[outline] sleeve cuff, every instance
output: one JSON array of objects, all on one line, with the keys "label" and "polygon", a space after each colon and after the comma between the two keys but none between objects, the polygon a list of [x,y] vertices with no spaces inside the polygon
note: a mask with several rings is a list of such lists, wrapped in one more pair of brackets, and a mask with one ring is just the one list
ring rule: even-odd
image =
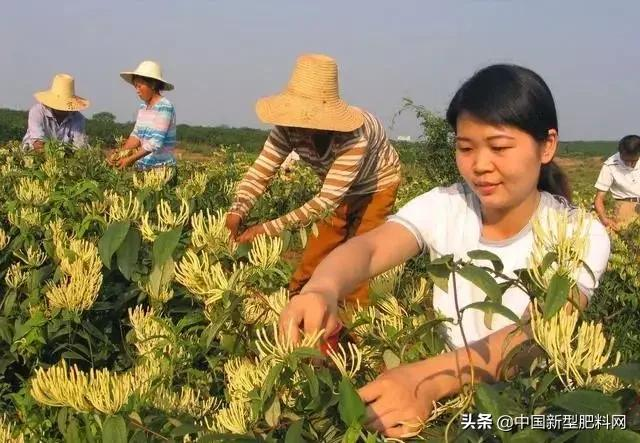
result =
[{"label": "sleeve cuff", "polygon": [[401,225],[411,232],[415,238],[423,255],[426,251],[427,247],[427,243],[424,239],[418,228],[413,224],[407,220],[395,214],[387,217],[387,221],[397,223]]}]

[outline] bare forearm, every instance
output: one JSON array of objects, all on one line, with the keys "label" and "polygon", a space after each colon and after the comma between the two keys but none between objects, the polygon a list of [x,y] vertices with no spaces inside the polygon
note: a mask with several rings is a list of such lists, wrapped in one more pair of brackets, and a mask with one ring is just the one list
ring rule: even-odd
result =
[{"label": "bare forearm", "polygon": [[126,150],[130,150],[141,147],[141,143],[140,141],[137,137],[131,136],[130,135],[121,149]]},{"label": "bare forearm", "polygon": [[367,242],[359,238],[353,238],[333,251],[317,266],[311,278],[301,292],[317,292],[333,296],[337,299],[349,293],[369,277],[369,272],[372,254]]},{"label": "bare forearm", "polygon": [[[459,393],[464,385],[472,382],[472,372],[471,368],[473,365],[473,377],[476,382],[496,382],[505,371],[506,358],[511,351],[529,339],[528,329],[516,331],[516,326],[508,326],[481,340],[470,345],[469,352],[463,348],[422,361],[416,369],[423,373],[423,386],[419,386],[418,390],[429,389],[437,399],[448,397]],[[514,366],[523,365],[537,353],[527,353],[526,358],[514,359]]]},{"label": "bare forearm", "polygon": [[594,201],[594,205],[595,209],[596,212],[601,221],[605,220],[607,217],[606,210],[604,206],[604,202],[602,198],[597,197]]}]

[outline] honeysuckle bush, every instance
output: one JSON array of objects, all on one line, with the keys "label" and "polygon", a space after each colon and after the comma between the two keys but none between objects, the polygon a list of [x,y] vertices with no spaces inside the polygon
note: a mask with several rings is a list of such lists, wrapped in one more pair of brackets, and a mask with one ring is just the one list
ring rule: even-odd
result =
[{"label": "honeysuckle bush", "polygon": [[[535,223],[536,242],[528,270],[518,271],[516,278],[503,275],[500,260],[486,251],[474,251],[462,258],[417,259],[371,280],[369,305],[344,306],[340,313],[344,326],[338,345],[329,350],[321,342],[321,331],[295,344],[277,329],[278,316],[288,300],[287,285],[293,265],[281,256],[301,245],[297,229],[274,238],[258,237],[249,245],[235,245],[224,226],[224,212],[248,164],[223,149],[207,164],[180,163],[177,169],[162,169],[146,173],[118,172],[108,167],[99,149],[71,152],[63,146],[48,144],[43,155],[22,152],[15,144],[0,150],[0,217],[0,341],[0,407],[5,415],[0,422],[0,441],[138,442],[151,441],[380,441],[384,439],[363,429],[364,406],[355,391],[385,370],[448,351],[441,329],[448,323],[459,324],[467,309],[481,309],[489,326],[495,315],[504,315],[533,330],[533,344],[544,351],[526,369],[514,372],[506,383],[466,385],[460,395],[441,401],[410,440],[451,441],[595,441],[603,436],[594,432],[525,430],[518,432],[460,429],[461,412],[504,414],[627,414],[627,426],[638,428],[638,367],[616,348],[616,340],[604,334],[602,324],[561,308],[575,293],[574,279],[586,244],[583,233],[589,217],[582,215],[575,231],[567,231],[568,214],[550,214],[547,223],[556,228],[546,235]],[[269,219],[296,207],[311,197],[319,183],[307,169],[295,168],[291,175],[278,176],[268,196],[251,212],[248,223]],[[431,284],[443,285],[449,278],[467,278],[484,290],[488,299],[466,308],[457,319],[447,319],[431,308]],[[518,285],[531,296],[531,323],[522,322],[501,304],[501,295],[509,285]],[[631,431],[609,431],[614,441],[638,441]],[[625,280],[615,269],[605,277]]]}]

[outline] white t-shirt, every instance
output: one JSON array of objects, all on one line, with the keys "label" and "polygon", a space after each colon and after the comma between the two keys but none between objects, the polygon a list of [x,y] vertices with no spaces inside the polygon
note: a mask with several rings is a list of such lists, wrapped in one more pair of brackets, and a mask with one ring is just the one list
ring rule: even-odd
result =
[{"label": "white t-shirt", "polygon": [[598,190],[606,192],[610,190],[614,199],[635,198],[640,198],[640,161],[637,162],[634,168],[627,166],[621,158],[619,152],[605,160],[595,185]]},{"label": "white t-shirt", "polygon": [[[455,258],[469,260],[467,252],[479,249],[487,250],[499,256],[504,266],[503,274],[515,278],[514,270],[526,268],[533,246],[533,232],[530,222],[521,232],[509,239],[498,242],[481,239],[482,222],[479,199],[466,185],[458,184],[444,188],[436,188],[413,199],[387,220],[403,225],[414,235],[423,252],[429,252],[432,259],[448,254],[453,254]],[[597,220],[592,219],[588,231],[589,235],[588,248],[585,261],[596,278],[596,283],[585,269],[581,270],[577,282],[581,292],[590,298],[607,264],[610,251],[610,242],[607,232]],[[509,319],[498,314],[493,315],[491,330],[484,325],[484,313],[476,309],[470,309],[464,312],[462,323],[468,343],[479,340],[512,323]],[[471,303],[485,301],[486,293],[461,276],[456,275],[458,298],[460,309]],[[457,316],[453,295],[453,282],[449,278],[449,291],[445,292],[435,285],[433,289],[433,307],[446,316],[456,320]],[[529,303],[529,296],[519,288],[510,287],[503,295],[502,304],[521,317]],[[543,208],[569,208],[567,201],[542,191],[538,212]],[[458,325],[448,324],[447,333],[451,345],[456,348],[465,346]],[[488,265],[488,262],[478,262],[479,265]]]}]

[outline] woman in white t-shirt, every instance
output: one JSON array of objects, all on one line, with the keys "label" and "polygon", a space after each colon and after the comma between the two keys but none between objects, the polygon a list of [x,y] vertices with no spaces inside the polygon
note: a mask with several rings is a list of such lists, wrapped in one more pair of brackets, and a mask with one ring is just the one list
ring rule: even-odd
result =
[{"label": "woman in white t-shirt", "polygon": [[[493,65],[479,71],[462,86],[450,103],[446,118],[456,131],[456,162],[464,182],[447,188],[436,188],[412,200],[380,227],[366,234],[350,240],[332,252],[318,267],[300,294],[292,298],[280,317],[281,330],[287,329],[298,339],[297,325],[307,332],[323,329],[330,335],[338,326],[338,301],[361,281],[381,273],[427,250],[434,257],[452,253],[456,258],[467,258],[466,252],[477,249],[491,250],[502,259],[506,275],[525,266],[533,244],[530,220],[538,210],[568,206],[568,187],[566,177],[552,161],[558,145],[558,126],[554,101],[548,86],[536,73],[515,65]],[[474,364],[476,378],[485,381],[497,380],[505,355],[531,337],[526,329],[506,337],[517,328],[508,319],[494,314],[493,330],[487,329],[483,322],[483,312],[468,309],[463,316],[463,327],[471,349],[470,363],[457,328],[448,329],[448,337],[455,350],[416,363],[404,365],[385,372],[359,392],[367,407],[367,427],[391,437],[398,437],[416,430],[412,425],[430,414],[433,402],[458,392],[463,384],[470,382],[469,365]],[[610,249],[609,238],[603,226],[594,219],[589,228],[589,246],[586,261],[596,278],[596,282],[583,271],[578,280],[582,306],[586,304],[606,267]],[[486,294],[459,276],[456,280],[460,309],[472,302],[484,300]],[[519,288],[510,288],[504,294],[503,303],[517,314],[525,315],[529,299]],[[448,316],[456,317],[451,280],[448,293],[434,287],[434,307]]]}]

